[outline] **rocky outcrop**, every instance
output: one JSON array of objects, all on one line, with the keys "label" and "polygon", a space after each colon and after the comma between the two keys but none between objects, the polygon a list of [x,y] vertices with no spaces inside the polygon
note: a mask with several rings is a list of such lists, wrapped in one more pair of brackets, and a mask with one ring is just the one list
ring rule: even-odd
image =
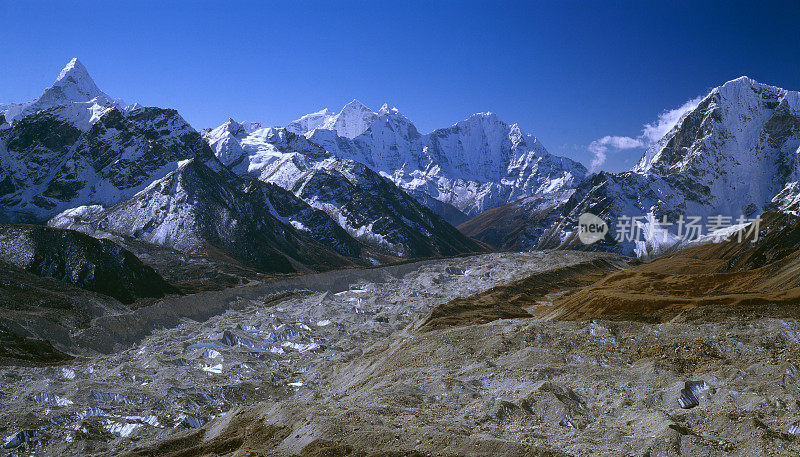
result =
[{"label": "rocky outcrop", "polygon": [[110,240],[99,240],[78,232],[47,227],[27,225],[0,225],[0,260],[33,274],[44,277],[50,277],[77,287],[113,297],[124,303],[130,303],[141,297],[160,297],[177,291],[150,267],[145,265],[131,253]]}]

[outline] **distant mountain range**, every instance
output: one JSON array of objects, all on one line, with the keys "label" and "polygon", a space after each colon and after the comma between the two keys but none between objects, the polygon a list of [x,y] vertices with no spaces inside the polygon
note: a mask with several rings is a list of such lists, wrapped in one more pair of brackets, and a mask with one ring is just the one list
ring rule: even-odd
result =
[{"label": "distant mountain range", "polygon": [[[644,232],[670,227],[659,225],[685,216],[751,218],[765,211],[797,212],[800,205],[798,155],[800,144],[800,94],[739,77],[713,90],[691,110],[626,173],[591,173],[580,163],[548,153],[539,140],[490,113],[479,113],[453,125],[423,134],[395,108],[385,105],[375,112],[354,99],[337,113],[324,109],[304,116],[282,128],[230,119],[218,127],[197,132],[172,109],[128,105],[101,92],[79,60],[73,59],[38,99],[27,103],[0,105],[0,220],[8,222],[50,222],[51,226],[81,230],[95,236],[119,235],[188,252],[214,256],[264,271],[287,272],[389,262],[399,258],[440,256],[485,251],[489,245],[502,249],[563,248],[602,249],[650,256],[674,247],[678,238],[670,234],[654,242],[612,239],[620,217],[637,216]],[[588,211],[611,223],[610,235],[587,248],[577,240],[577,218]]]},{"label": "distant mountain range", "polygon": [[[743,76],[712,90],[698,105],[683,115],[669,132],[646,151],[640,161],[629,172],[589,174],[584,166],[574,161],[549,154],[537,139],[522,132],[517,124],[508,125],[490,113],[479,113],[449,127],[423,134],[395,108],[385,105],[375,113],[354,99],[338,113],[325,109],[302,117],[286,127],[339,158],[359,161],[388,179],[434,211],[460,227],[463,233],[501,249],[521,249],[565,247],[612,250],[628,254],[654,255],[682,244],[673,225],[682,218],[700,217],[704,225],[711,216],[732,223],[769,211],[796,211],[800,205],[797,158],[800,141],[799,93],[759,83]],[[588,248],[577,240],[577,218],[586,211],[598,215],[612,225],[608,237]],[[635,218],[633,232],[642,233],[640,238],[615,240],[619,218]],[[258,144],[258,128],[242,127],[238,144]],[[667,235],[647,240],[647,234],[666,229]],[[205,135],[214,144],[214,130]]]},{"label": "distant mountain range", "polygon": [[[253,157],[236,153],[253,149],[237,143],[244,128],[255,130],[256,125],[228,123],[215,131],[220,137],[212,140],[214,150],[175,110],[124,104],[101,91],[78,60],[73,58],[61,72],[55,83],[33,102],[0,106],[0,222],[49,222],[50,226],[79,230],[100,238],[120,236],[234,263],[266,272],[292,272],[391,262],[404,257],[426,257],[486,251],[485,246],[462,235],[454,227],[391,183],[360,163],[340,158],[286,129],[270,129]],[[343,117],[331,117],[330,125],[344,129],[350,128]],[[266,158],[280,157],[277,163]]]},{"label": "distant mountain range", "polygon": [[230,120],[218,128],[203,133],[205,137],[223,163],[237,174],[254,178],[262,182],[273,183],[294,193],[311,206],[324,211],[351,235],[363,243],[388,254],[404,257],[411,256],[452,255],[467,249],[476,249],[477,245],[472,240],[465,240],[457,230],[422,204],[362,163],[336,155],[317,145],[302,135],[298,135],[285,128],[265,128],[258,124],[240,124]]},{"label": "distant mountain range", "polygon": [[492,208],[529,196],[546,195],[562,198],[588,174],[583,165],[569,159],[551,155],[536,138],[523,132],[518,125],[505,123],[492,113],[479,113],[451,126],[435,130],[428,134],[420,134],[414,124],[396,109],[385,105],[377,112],[371,111],[355,99],[335,115],[326,109],[303,117],[286,127],[295,133],[304,135],[312,142],[340,157],[361,162],[390,180],[425,203],[433,199],[446,205],[431,206],[455,223],[453,208],[470,217]]}]

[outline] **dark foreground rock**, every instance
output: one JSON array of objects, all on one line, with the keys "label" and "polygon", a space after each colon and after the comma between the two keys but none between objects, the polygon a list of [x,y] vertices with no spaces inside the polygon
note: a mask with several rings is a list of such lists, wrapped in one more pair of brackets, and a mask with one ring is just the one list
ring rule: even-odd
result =
[{"label": "dark foreground rock", "polygon": [[50,278],[37,276],[0,260],[0,365],[11,364],[49,364],[62,362],[72,358],[67,354],[72,346],[72,340],[76,332],[89,326],[95,317],[126,311],[126,306],[110,297],[81,289],[70,284]]},{"label": "dark foreground rock", "polygon": [[112,241],[106,240],[99,240],[78,232],[31,225],[0,225],[0,259],[28,272],[41,276],[53,278],[76,286],[80,288],[101,293],[115,298],[124,303],[130,303],[141,297],[160,297],[177,291],[152,269],[144,264],[134,255]]}]

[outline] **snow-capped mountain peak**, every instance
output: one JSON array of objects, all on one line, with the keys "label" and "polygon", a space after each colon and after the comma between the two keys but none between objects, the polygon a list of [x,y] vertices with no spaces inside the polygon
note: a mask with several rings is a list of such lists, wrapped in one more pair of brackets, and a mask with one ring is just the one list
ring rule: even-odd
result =
[{"label": "snow-capped mountain peak", "polygon": [[399,110],[395,107],[389,108],[388,104],[384,103],[377,113],[379,117],[388,114],[399,114]]},{"label": "snow-capped mountain peak", "polygon": [[[287,125],[286,129],[291,132],[311,138],[316,130],[329,130],[339,137],[353,139],[367,131],[376,120],[388,115],[401,116],[404,123],[411,124],[408,120],[404,118],[396,107],[389,107],[388,103],[384,103],[376,113],[357,99],[353,99],[342,108],[340,112],[335,113],[326,108],[316,112],[305,115]],[[322,133],[326,138],[329,134]]]},{"label": "snow-capped mountain peak", "polygon": [[228,118],[228,119],[220,128],[221,130],[229,133],[234,136],[244,134],[245,130],[243,126],[232,118]]},{"label": "snow-capped mountain peak", "polygon": [[161,178],[174,169],[179,161],[195,157],[212,158],[213,153],[200,135],[174,110],[134,105],[125,106],[113,100],[99,89],[79,60],[73,58],[59,74],[53,85],[44,90],[41,96],[31,102],[0,107],[8,123],[0,132],[0,220],[43,220],[68,208],[89,204],[112,205],[130,197],[153,181]]},{"label": "snow-capped mountain peak", "polygon": [[356,99],[354,99],[342,108],[338,114],[327,119],[319,128],[335,131],[339,136],[352,139],[365,132],[378,117],[378,113],[374,112]]},{"label": "snow-capped mountain peak", "polygon": [[[424,135],[396,108],[385,103],[376,113],[356,99],[345,105],[339,113],[333,115],[327,109],[306,115],[288,125],[284,131],[300,135],[310,143],[300,147],[305,155],[319,156],[309,144],[338,158],[353,160],[364,164],[437,211],[446,205],[446,213],[463,213],[459,217],[466,217],[520,198],[544,192],[554,194],[560,200],[585,177],[586,171],[583,166],[568,159],[552,156],[536,138],[526,133],[516,124],[508,125],[492,112],[477,113],[460,122]],[[269,168],[284,155],[275,150],[275,142],[261,131],[248,131],[246,137],[236,137],[234,142],[225,136],[224,125],[207,132],[206,138],[222,162],[241,174]]]},{"label": "snow-capped mountain peak", "polygon": [[62,93],[68,100],[76,102],[84,102],[98,97],[110,99],[107,95],[98,88],[86,69],[83,65],[77,58],[73,58],[62,70],[52,87],[48,88],[45,92],[58,90],[60,89]]},{"label": "snow-capped mountain peak", "polygon": [[223,124],[207,132],[206,135],[211,138],[219,139],[227,137],[243,137],[261,129],[265,129],[264,125],[259,122],[250,122],[246,121],[238,122],[232,118],[228,118]]},{"label": "snow-capped mountain peak", "polygon": [[746,76],[742,76],[729,81],[711,91],[710,96],[718,93],[724,98],[728,100],[734,100],[741,102],[753,98],[753,94],[759,93],[765,91],[778,96],[787,93],[787,90],[774,86],[761,83]]},{"label": "snow-capped mountain peak", "polygon": [[518,146],[522,141],[523,143],[525,135],[517,123],[515,123],[510,126],[509,135],[508,133],[509,138],[514,146]]},{"label": "snow-capped mountain peak", "polygon": [[722,90],[729,89],[736,87],[748,87],[754,84],[761,84],[745,75],[739,77],[726,82],[717,89]]},{"label": "snow-capped mountain peak", "polygon": [[335,116],[335,114],[327,108],[325,108],[319,111],[305,115],[287,125],[287,130],[296,134],[304,134],[319,128],[331,118]]},{"label": "snow-capped mountain peak", "polygon": [[77,120],[83,127],[87,127],[96,120],[105,109],[113,105],[123,109],[125,105],[121,100],[115,100],[99,89],[85,67],[77,58],[72,58],[61,71],[53,85],[44,90],[38,98],[30,102],[20,104],[0,105],[0,114],[4,114],[6,120],[10,122],[23,117],[28,114],[57,106],[68,107],[61,112],[62,117]]},{"label": "snow-capped mountain peak", "polygon": [[[800,93],[757,82],[743,75],[711,90],[695,108],[684,114],[671,131],[649,149],[632,169],[632,172],[661,174],[693,170],[697,176],[730,161],[732,167],[742,166],[755,159],[752,153],[757,150],[762,133],[778,134],[774,129],[785,116],[795,116],[800,110]],[[694,143],[680,145],[684,148],[679,151],[675,147],[685,138],[692,138]]]},{"label": "snow-capped mountain peak", "polygon": [[[646,151],[638,163],[630,171],[616,174],[599,174],[579,187],[569,204],[559,210],[561,214],[546,221],[547,227],[538,227],[532,231],[552,234],[539,240],[537,247],[578,245],[574,233],[563,232],[559,227],[574,227],[581,213],[590,212],[611,223],[628,218],[640,218],[643,233],[670,231],[670,235],[662,238],[608,241],[609,246],[624,253],[651,256],[676,247],[681,240],[680,225],[674,222],[682,218],[703,218],[707,222],[713,218],[725,218],[729,221],[755,217],[767,211],[798,211],[800,189],[800,92],[783,89],[742,76],[716,87],[683,114],[663,137]],[[668,221],[662,228],[660,221]]]},{"label": "snow-capped mountain peak", "polygon": [[353,99],[353,100],[345,105],[342,109],[339,114],[360,113],[358,112],[372,113],[372,111],[361,102],[357,99]]},{"label": "snow-capped mountain peak", "polygon": [[471,115],[464,120],[458,122],[454,125],[481,124],[500,123],[504,123],[499,119],[498,115],[492,112],[479,112]]},{"label": "snow-capped mountain peak", "polygon": [[116,101],[99,89],[85,67],[77,58],[73,58],[61,71],[58,77],[52,86],[44,90],[41,96],[28,104],[23,111],[30,112],[46,109],[52,106],[58,106],[79,103],[90,103],[98,108],[90,107],[93,111],[97,111],[100,107],[116,104],[121,106],[125,105],[120,101]]},{"label": "snow-capped mountain peak", "polygon": [[[348,138],[334,130],[318,130],[305,134],[309,140],[338,156],[361,162],[390,179],[398,186],[417,195],[427,194],[422,199],[429,202],[433,199],[454,206],[457,210],[471,215],[541,191],[549,191],[555,183],[559,190],[574,187],[587,173],[580,164],[551,156],[536,138],[523,132],[518,125],[508,125],[492,112],[477,113],[449,127],[435,130],[429,134],[421,135],[411,121],[404,117],[397,109],[385,104],[362,133],[354,138]],[[360,109],[361,104],[355,100],[342,113],[351,113]]]}]

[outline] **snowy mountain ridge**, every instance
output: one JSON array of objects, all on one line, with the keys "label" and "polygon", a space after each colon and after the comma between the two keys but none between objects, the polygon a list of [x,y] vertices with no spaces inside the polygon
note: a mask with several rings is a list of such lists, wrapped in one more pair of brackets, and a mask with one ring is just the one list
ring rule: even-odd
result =
[{"label": "snowy mountain ridge", "polygon": [[739,77],[714,89],[668,133],[657,145],[646,152],[631,172],[648,176],[674,179],[678,176],[686,177],[699,192],[700,198],[687,200],[686,211],[706,215],[714,211],[734,216],[759,213],[776,204],[781,209],[788,209],[773,198],[798,179],[798,156],[800,144],[800,92],[790,91],[758,82],[746,77]]},{"label": "snowy mountain ridge", "polygon": [[[349,265],[360,255],[360,245],[332,222],[326,224],[327,217],[299,202],[289,193],[266,185],[251,187],[223,167],[212,168],[196,157],[181,162],[175,170],[155,181],[129,199],[107,208],[98,205],[82,206],[62,212],[49,221],[50,226],[81,231],[93,236],[120,235],[194,254],[223,255],[250,267],[269,272],[293,272],[307,269],[320,270]],[[298,230],[295,224],[314,224],[314,230]],[[321,233],[326,227],[333,230]]]},{"label": "snowy mountain ridge", "polygon": [[322,129],[334,131],[339,136],[352,139],[366,131],[379,116],[392,112],[397,112],[396,108],[390,108],[385,103],[378,112],[374,112],[358,100],[354,99],[343,107],[339,113],[335,113],[327,108],[316,112],[305,115],[287,125],[286,129],[296,134],[311,135],[315,129]]},{"label": "snowy mountain ridge", "polygon": [[614,226],[622,216],[641,218],[640,228],[643,233],[652,233],[665,230],[672,234],[657,240],[623,240],[619,243],[609,240],[610,248],[626,253],[650,257],[684,241],[677,238],[675,222],[680,218],[699,217],[706,223],[713,218],[721,217],[733,223],[743,218],[751,219],[767,211],[797,212],[800,206],[800,93],[757,82],[747,77],[740,77],[715,88],[694,108],[681,117],[676,126],[644,154],[639,162],[628,172],[613,174],[602,172],[594,176],[578,189],[568,204],[561,208],[559,219],[546,230],[550,233],[534,245],[540,247],[577,246],[575,228],[578,216],[586,211],[597,214]]},{"label": "snowy mountain ridge", "polygon": [[[580,163],[550,154],[537,138],[523,132],[517,124],[506,124],[493,113],[479,113],[452,125],[423,135],[400,111],[385,104],[376,113],[357,100],[352,100],[337,115],[326,109],[306,115],[288,125],[286,130],[306,137],[313,143],[338,157],[363,163],[435,210],[442,210],[442,204],[465,217],[532,195],[543,196],[550,195],[561,199],[587,175],[587,170]],[[212,145],[224,141],[230,129],[224,124],[205,135]],[[240,138],[238,142],[256,144],[265,133],[253,132],[249,138]],[[235,146],[223,149],[225,154],[242,154]],[[262,149],[256,156],[264,156]]]},{"label": "snowy mountain ridge", "polygon": [[[319,146],[303,135],[295,134],[287,128],[259,128],[248,130],[232,119],[215,129],[204,131],[204,136],[218,158],[234,173],[279,186],[291,192],[312,207],[326,213],[354,238],[379,252],[390,255],[405,257],[448,255],[461,252],[475,252],[483,249],[382,176],[360,162],[339,156]],[[333,132],[329,130],[316,130],[324,132]]]},{"label": "snowy mountain ridge", "polygon": [[[291,195],[280,197],[294,212],[275,216],[280,222],[313,234],[312,221],[322,221],[327,228],[314,234],[316,240],[327,239],[333,250],[350,243],[340,254],[351,256],[359,247],[344,239],[351,237],[382,254],[393,256],[425,256],[481,250],[434,214],[462,224],[470,215],[489,214],[470,224],[469,233],[481,239],[489,229],[493,241],[517,248],[575,246],[577,216],[590,211],[613,224],[622,216],[641,218],[646,233],[654,232],[662,218],[673,221],[682,216],[753,217],[766,211],[800,212],[800,94],[740,77],[715,88],[678,119],[677,124],[649,149],[629,172],[590,174],[580,163],[550,154],[536,137],[488,112],[478,113],[452,125],[423,135],[399,110],[385,104],[376,112],[354,99],[336,114],[326,109],[306,115],[284,127],[268,127],[261,123],[229,121],[200,135],[173,110],[125,104],[101,91],[78,59],[71,59],[53,84],[32,102],[0,106],[0,217],[4,220],[43,220],[76,206],[101,205],[107,208],[132,197],[189,160],[196,159],[215,171],[279,186]],[[608,248],[627,253],[653,252],[661,247],[608,240]],[[496,224],[514,228],[511,239]],[[333,222],[344,231],[333,236]],[[305,220],[290,216],[303,213]],[[492,215],[502,215],[500,224]]]},{"label": "snowy mountain ridge", "polygon": [[[674,126],[647,150],[631,170],[620,173],[599,172],[584,179],[559,202],[532,196],[486,212],[458,227],[466,234],[502,249],[556,248],[561,247],[610,250],[648,258],[696,241],[684,239],[686,234],[679,221],[697,217],[706,241],[711,231],[725,228],[713,226],[715,220],[731,226],[742,220],[750,220],[767,211],[799,212],[800,208],[800,93],[757,82],[747,77],[739,77],[712,90],[679,118]],[[610,225],[609,235],[599,243],[586,246],[578,240],[578,218],[586,212],[598,215]]]}]

